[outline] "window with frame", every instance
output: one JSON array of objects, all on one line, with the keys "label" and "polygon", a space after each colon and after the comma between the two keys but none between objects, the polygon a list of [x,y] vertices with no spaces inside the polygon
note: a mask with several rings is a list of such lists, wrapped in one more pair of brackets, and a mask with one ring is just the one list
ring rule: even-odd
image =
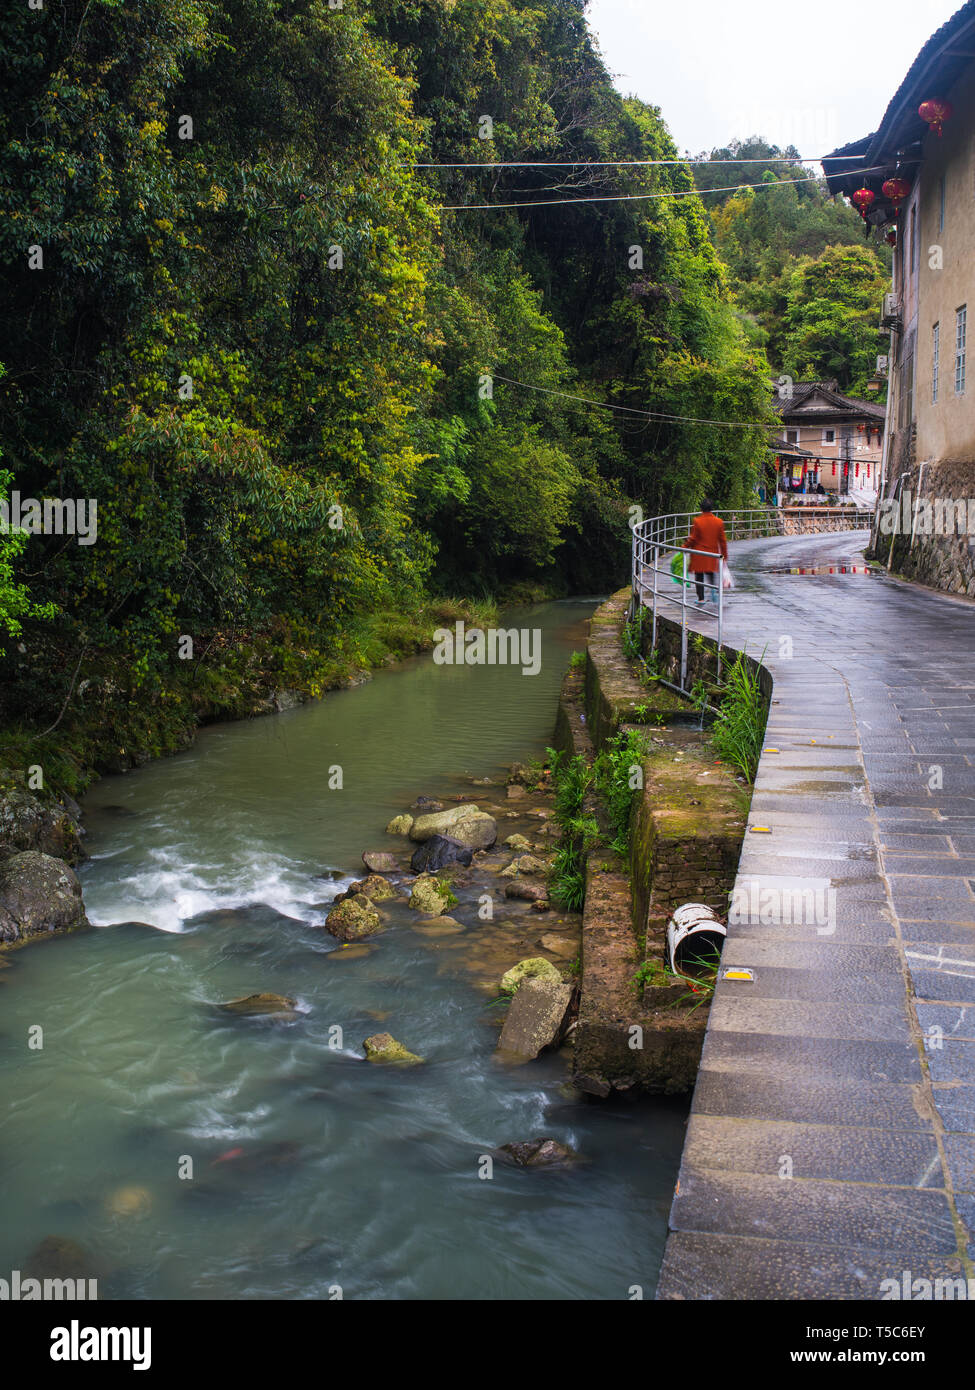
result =
[{"label": "window with frame", "polygon": [[822,440],[823,444],[834,444],[836,436],[835,433],[835,429],[830,429],[824,428],[822,434]]},{"label": "window with frame", "polygon": [[933,324],[932,337],[932,404],[938,404],[940,356],[940,321]]},{"label": "window with frame", "polygon": [[956,309],[955,373],[955,395],[964,395],[966,382],[967,334],[967,304]]}]

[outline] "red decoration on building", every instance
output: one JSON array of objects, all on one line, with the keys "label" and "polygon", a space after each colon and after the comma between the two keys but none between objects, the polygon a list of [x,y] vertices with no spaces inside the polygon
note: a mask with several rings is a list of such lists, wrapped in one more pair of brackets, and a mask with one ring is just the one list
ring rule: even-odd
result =
[{"label": "red decoration on building", "polygon": [[862,187],[851,195],[851,202],[857,209],[865,221],[870,208],[876,199],[875,193],[867,187]]},{"label": "red decoration on building", "polygon": [[929,125],[930,131],[940,138],[942,134],[942,123],[953,116],[953,109],[950,102],[937,98],[926,100],[918,107],[918,115]]},{"label": "red decoration on building", "polygon": [[894,214],[896,219],[899,212],[899,204],[911,193],[911,185],[904,179],[895,177],[885,181],[882,186],[883,195],[894,205]]}]

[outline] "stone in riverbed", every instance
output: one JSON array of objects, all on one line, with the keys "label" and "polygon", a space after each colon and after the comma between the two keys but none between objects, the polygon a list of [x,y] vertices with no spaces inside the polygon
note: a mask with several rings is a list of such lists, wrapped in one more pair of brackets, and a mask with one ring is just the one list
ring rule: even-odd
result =
[{"label": "stone in riverbed", "polygon": [[544,1048],[554,1045],[560,1040],[573,993],[572,987],[550,977],[537,977],[525,980],[519,987],[509,1008],[498,1044],[499,1051],[526,1059],[534,1059]]},{"label": "stone in riverbed", "polygon": [[580,940],[576,938],[551,933],[547,933],[540,938],[538,944],[545,950],[557,955],[573,957],[579,953],[580,947]]},{"label": "stone in riverbed", "polygon": [[363,958],[371,954],[377,949],[375,945],[364,942],[347,942],[328,952],[327,957],[328,961],[338,960],[345,961]]},{"label": "stone in riverbed", "polygon": [[388,834],[409,835],[413,823],[413,816],[406,814],[402,814],[392,819],[387,825],[384,832]]},{"label": "stone in riverbed", "polygon": [[435,878],[422,874],[413,884],[409,905],[412,909],[423,912],[434,917],[444,914],[450,905],[447,894]]},{"label": "stone in riverbed", "polygon": [[25,851],[12,855],[0,863],[0,940],[8,942],[56,932],[65,932],[89,925],[82,900],[80,883],[72,870],[61,860],[39,851]]},{"label": "stone in riverbed", "polygon": [[353,941],[362,939],[382,930],[382,922],[378,912],[369,899],[361,894],[357,894],[345,899],[329,913],[325,924],[326,930],[341,940]]},{"label": "stone in riverbed", "polygon": [[450,837],[437,834],[424,841],[413,854],[410,862],[413,873],[436,872],[452,863],[459,863],[464,866],[470,866],[473,856],[473,850]]},{"label": "stone in riverbed", "polygon": [[365,851],[361,856],[363,863],[371,873],[382,874],[398,872],[400,867],[396,858],[393,854],[383,851]]},{"label": "stone in riverbed", "polygon": [[514,993],[527,980],[537,978],[547,978],[556,983],[562,984],[561,974],[551,962],[541,957],[530,957],[522,960],[508,970],[502,977],[500,985],[502,993]]},{"label": "stone in riverbed", "polygon": [[503,1160],[522,1167],[542,1167],[565,1166],[575,1161],[577,1155],[571,1148],[551,1138],[537,1138],[530,1141],[515,1142],[503,1145],[494,1152]]},{"label": "stone in riverbed", "polygon": [[371,874],[365,879],[351,884],[345,896],[346,899],[360,894],[372,901],[383,901],[400,896],[395,887],[389,883],[387,879],[380,874]]},{"label": "stone in riverbed", "polygon": [[404,1065],[412,1065],[420,1063],[424,1060],[407,1049],[388,1033],[381,1033],[368,1037],[363,1043],[367,1061],[382,1063],[394,1063]]},{"label": "stone in riverbed", "polygon": [[547,889],[545,885],[520,879],[515,879],[505,884],[504,893],[506,898],[528,901],[532,903],[541,902],[547,898]]},{"label": "stone in riverbed", "polygon": [[413,930],[424,936],[437,937],[462,933],[465,929],[462,924],[452,918],[442,916],[433,920],[415,924]]},{"label": "stone in riverbed", "polygon": [[411,840],[421,843],[437,835],[453,839],[466,847],[473,849],[491,848],[497,838],[497,824],[494,818],[483,812],[472,802],[435,813],[419,815],[409,831]]},{"label": "stone in riverbed", "polygon": [[274,993],[265,992],[239,998],[217,1005],[221,1009],[238,1017],[273,1016],[291,1018],[297,1017],[295,1010],[297,1000]]},{"label": "stone in riverbed", "polygon": [[52,1235],[44,1238],[25,1261],[23,1272],[26,1277],[38,1279],[87,1279],[96,1275],[91,1258],[83,1247],[73,1239],[64,1236]]},{"label": "stone in riverbed", "polygon": [[501,874],[502,877],[513,877],[521,873],[528,874],[539,874],[548,872],[549,864],[547,860],[530,854],[524,854],[513,860]]},{"label": "stone in riverbed", "polygon": [[505,839],[504,843],[508,848],[518,851],[526,851],[530,849],[531,845],[528,839],[524,836],[520,834],[513,834]]}]

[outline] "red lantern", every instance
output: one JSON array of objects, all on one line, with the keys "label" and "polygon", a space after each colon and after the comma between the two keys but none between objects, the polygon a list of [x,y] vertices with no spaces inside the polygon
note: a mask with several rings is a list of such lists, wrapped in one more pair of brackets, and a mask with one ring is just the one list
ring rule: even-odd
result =
[{"label": "red lantern", "polygon": [[866,187],[862,187],[851,195],[851,202],[857,209],[864,220],[866,220],[867,214],[876,197],[873,191]]},{"label": "red lantern", "polygon": [[932,133],[940,138],[942,134],[942,125],[944,121],[950,119],[953,114],[953,109],[950,103],[942,99],[927,99],[918,107],[918,114],[928,125]]},{"label": "red lantern", "polygon": [[897,217],[899,212],[899,204],[911,193],[911,185],[902,178],[895,177],[885,181],[882,186],[882,192],[887,199],[894,204],[894,216]]}]

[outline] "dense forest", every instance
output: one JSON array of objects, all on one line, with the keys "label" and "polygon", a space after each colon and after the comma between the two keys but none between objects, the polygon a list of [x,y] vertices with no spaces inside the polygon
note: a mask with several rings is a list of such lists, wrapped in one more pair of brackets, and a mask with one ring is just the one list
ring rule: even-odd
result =
[{"label": "dense forest", "polygon": [[[0,20],[6,74],[0,112],[0,494],[97,500],[97,542],[84,546],[68,535],[0,535],[0,638],[8,764],[59,758],[59,778],[178,744],[188,718],[251,708],[241,690],[266,683],[317,693],[349,670],[422,642],[432,622],[470,600],[604,590],[626,579],[629,507],[687,509],[709,490],[726,507],[750,502],[772,422],[769,366],[861,385],[883,261],[859,242],[859,219],[808,182],[701,198],[702,172],[680,157],[658,109],[617,93],[586,26],[581,0],[69,0],[59,6],[6,8]],[[835,308],[848,287],[864,297],[863,331]]]},{"label": "dense forest", "polygon": [[[792,147],[780,149],[759,136],[711,152],[693,164],[695,180],[710,211],[715,247],[725,267],[749,342],[765,348],[774,374],[787,373],[795,379],[836,379],[842,392],[863,397],[868,379],[875,375],[876,357],[888,351],[889,336],[879,329],[879,306],[890,281],[892,250],[885,242],[865,238],[863,221],[844,201],[832,202],[824,180],[814,177],[808,167],[795,163],[800,153]],[[884,400],[883,390],[872,399]]]}]

